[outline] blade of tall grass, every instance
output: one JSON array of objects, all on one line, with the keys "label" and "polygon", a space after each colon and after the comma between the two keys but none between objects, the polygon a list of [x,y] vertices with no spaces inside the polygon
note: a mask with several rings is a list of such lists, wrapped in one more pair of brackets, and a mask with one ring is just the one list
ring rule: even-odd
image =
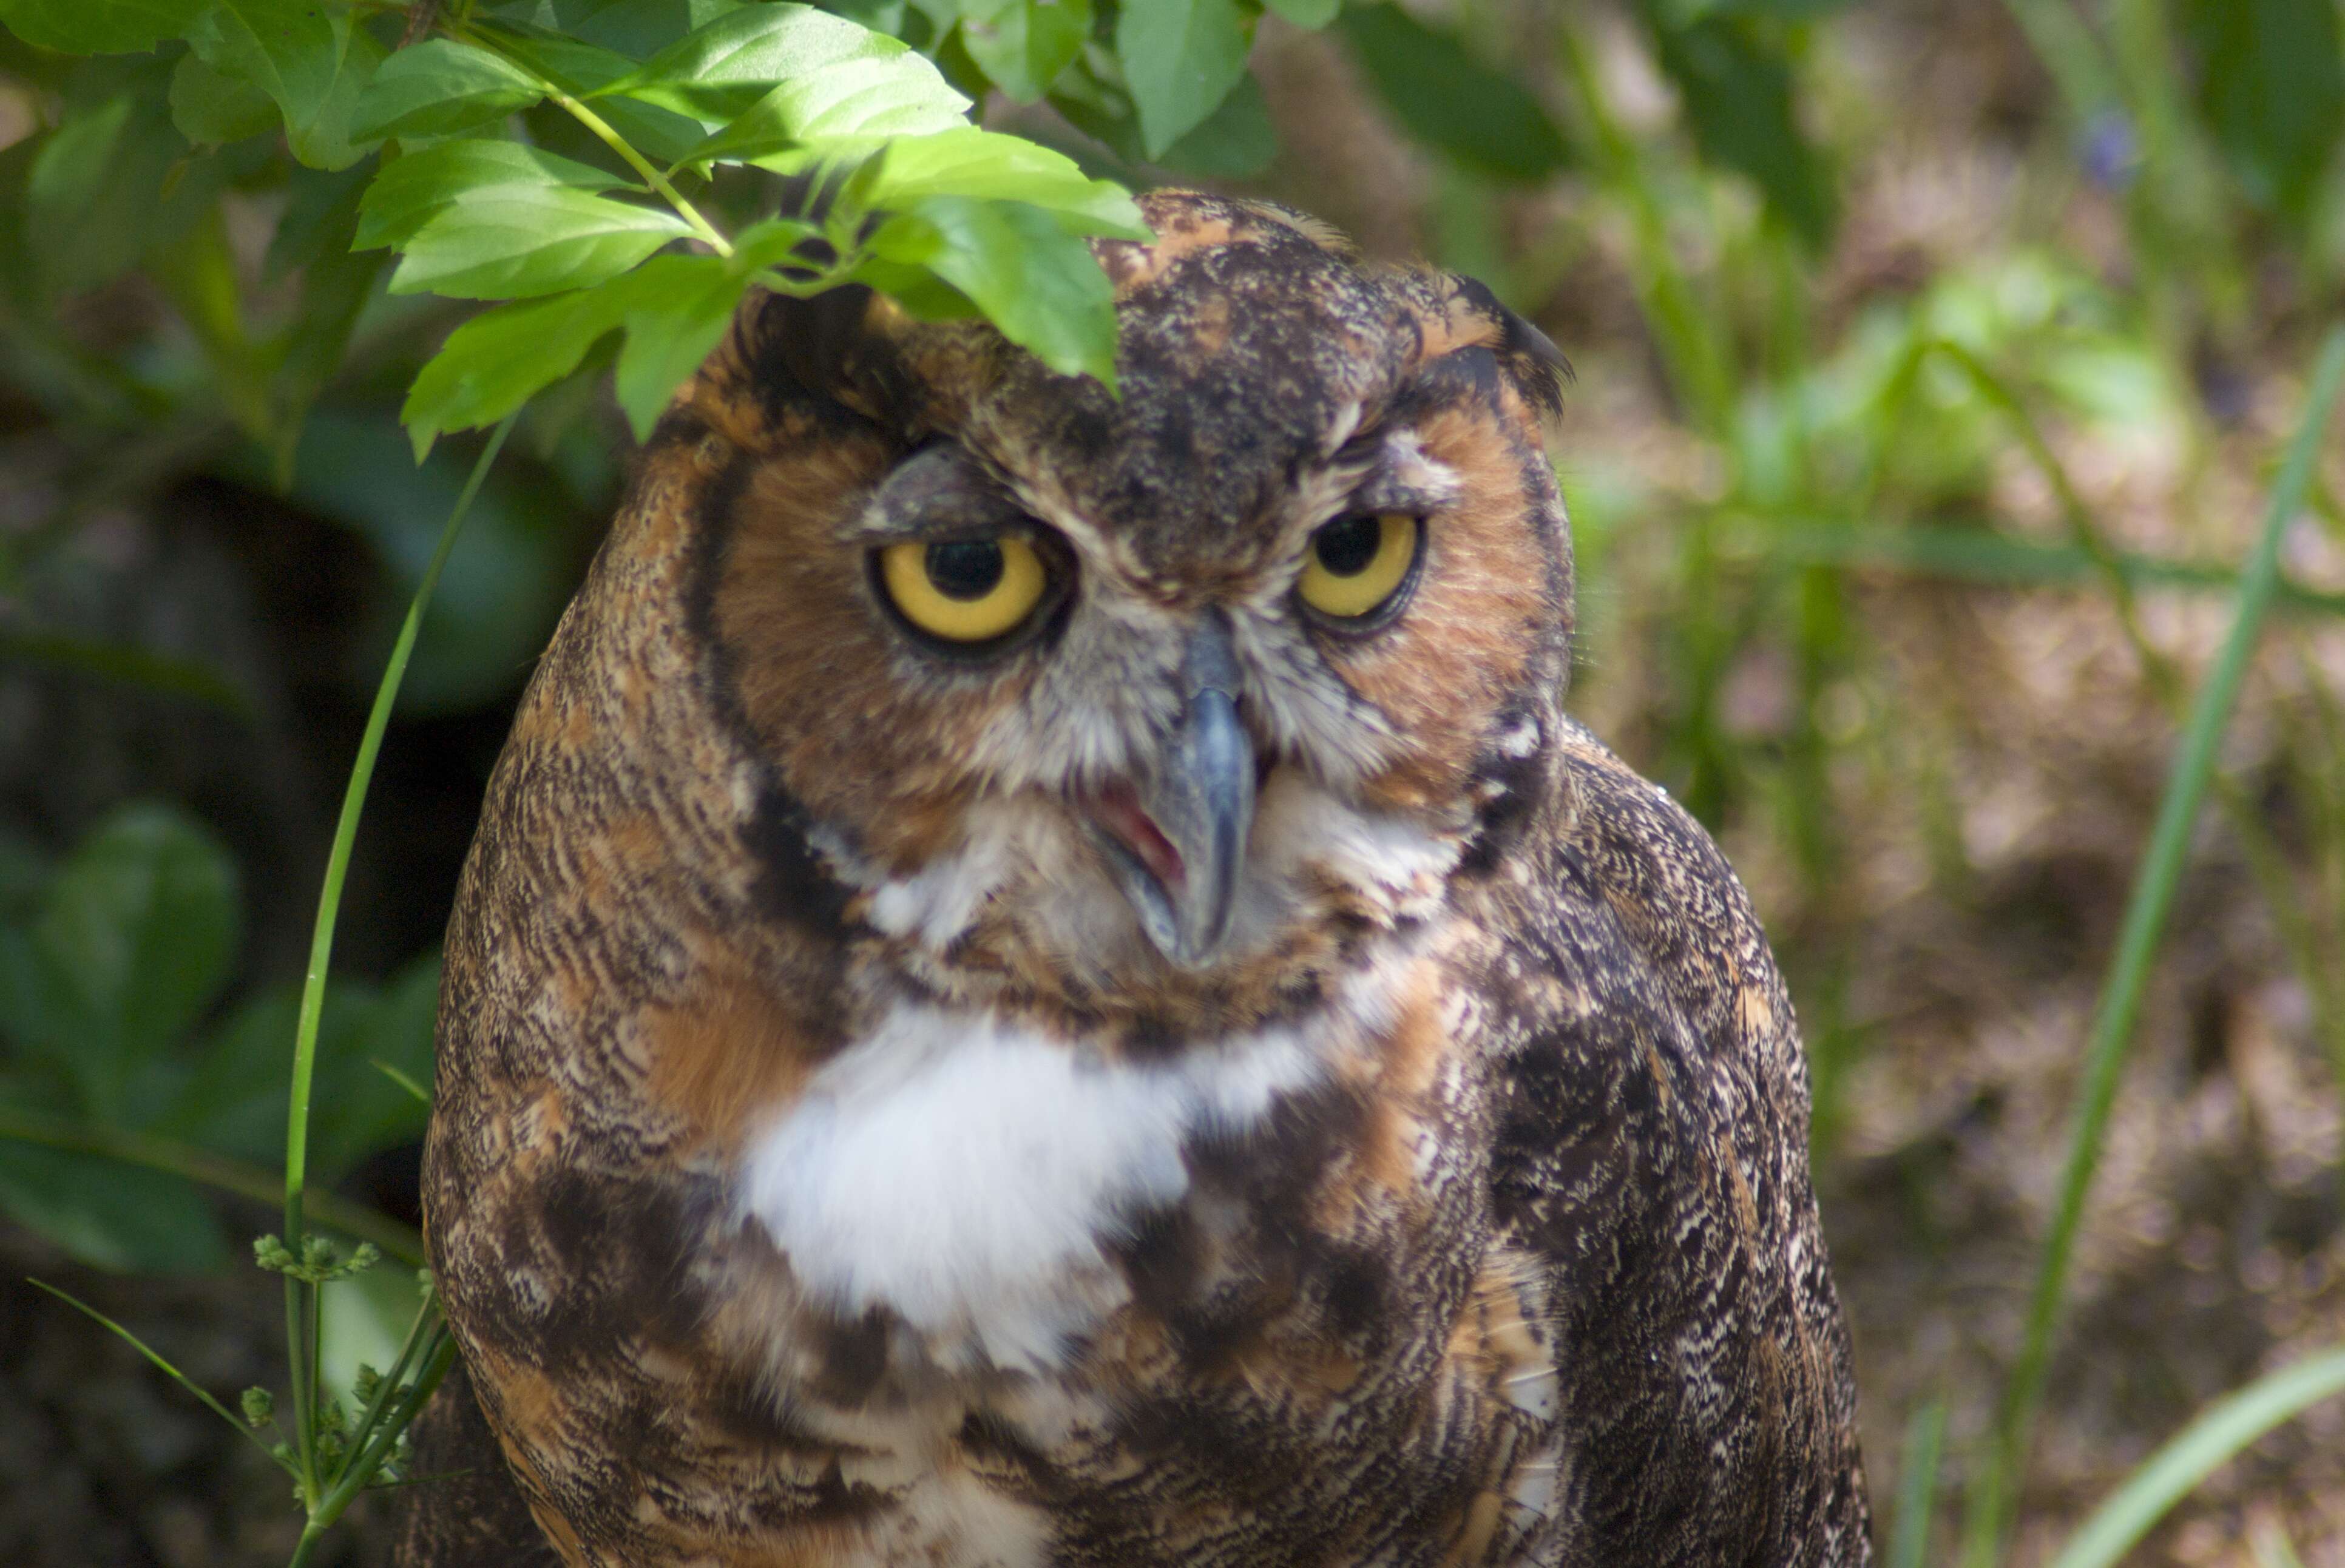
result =
[{"label": "blade of tall grass", "polygon": [[1949,1410],[1948,1401],[1941,1394],[1916,1409],[1908,1423],[1901,1454],[1901,1466],[1893,1532],[1884,1568],[1924,1568],[1938,1493],[1940,1463]]},{"label": "blade of tall grass", "polygon": [[2154,956],[2187,855],[2192,828],[2214,772],[2217,752],[2277,585],[2281,536],[2302,504],[2315,457],[2345,376],[2345,326],[2326,338],[2308,392],[2305,414],[2276,481],[2263,526],[2243,572],[2233,625],[2193,706],[2148,844],[2142,857],[2092,1031],[2054,1222],[2046,1241],[2022,1350],[2005,1391],[1987,1467],[1966,1511],[1964,1568],[1993,1568],[2007,1533],[2015,1489],[2038,1408],[2081,1219]]},{"label": "blade of tall grass", "polygon": [[2345,1347],[2294,1362],[2208,1407],[2127,1478],[2055,1556],[2049,1568],[2112,1568],[2169,1510],[2216,1469],[2261,1436],[2318,1401],[2345,1392]]},{"label": "blade of tall grass", "polygon": [[[285,1247],[297,1256],[302,1251],[307,1143],[317,1040],[339,909],[355,836],[384,734],[431,598],[469,511],[518,415],[510,415],[493,430],[452,509],[398,633],[354,760],[323,881],[297,1027],[287,1135],[284,1187]],[[319,1482],[314,1414],[317,1404],[317,1287],[289,1273],[286,1279],[288,1348],[299,1436],[303,1500],[314,1512],[323,1500]]]},{"label": "blade of tall grass", "polygon": [[161,1354],[124,1326],[66,1291],[36,1279],[27,1281],[37,1289],[56,1298],[93,1320],[135,1349],[148,1361],[176,1381],[275,1462],[282,1462],[248,1425],[198,1383],[194,1382]]},{"label": "blade of tall grass", "polygon": [[[1990,525],[1888,524],[1804,515],[1758,514],[1764,523],[1763,551],[1787,566],[1817,564],[1882,570],[1996,586],[2060,588],[2089,583],[2105,569],[2080,546],[2036,543],[1999,533]],[[2117,551],[2109,564],[2133,588],[2235,592],[2241,577],[2234,567]],[[2283,577],[2275,586],[2273,611],[2318,617],[2345,616],[2345,594],[2309,589]]]}]

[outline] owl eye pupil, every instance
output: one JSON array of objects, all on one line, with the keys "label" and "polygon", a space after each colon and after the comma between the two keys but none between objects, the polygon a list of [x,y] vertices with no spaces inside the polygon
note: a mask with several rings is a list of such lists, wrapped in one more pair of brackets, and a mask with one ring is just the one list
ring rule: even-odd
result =
[{"label": "owl eye pupil", "polygon": [[1345,578],[1359,575],[1376,560],[1382,543],[1382,529],[1378,517],[1358,513],[1323,526],[1314,537],[1314,549],[1319,563],[1333,576]]},{"label": "owl eye pupil", "polygon": [[989,539],[931,542],[927,546],[924,561],[927,576],[939,592],[950,600],[965,602],[981,600],[1000,584],[1006,570],[1003,553],[999,543]]}]

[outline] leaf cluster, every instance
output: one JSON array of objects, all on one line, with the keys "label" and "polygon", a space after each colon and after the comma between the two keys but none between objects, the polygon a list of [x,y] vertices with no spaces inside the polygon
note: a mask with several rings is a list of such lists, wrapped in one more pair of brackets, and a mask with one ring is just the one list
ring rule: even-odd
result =
[{"label": "leaf cluster", "polygon": [[[162,1141],[263,1167],[274,1164],[288,1111],[284,1064],[297,1003],[291,989],[271,989],[215,1018],[238,958],[242,918],[234,862],[209,833],[172,807],[137,804],[108,817],[55,868],[19,848],[0,857],[0,1114]],[[189,1176],[64,1148],[0,1140],[0,1209],[86,1264],[165,1273],[224,1267],[231,1256],[211,1201]],[[383,1070],[428,1081],[439,963],[426,957],[381,988],[349,982],[336,988],[325,1022],[316,1148],[322,1175],[333,1181],[380,1148],[420,1136],[426,1111]]]}]

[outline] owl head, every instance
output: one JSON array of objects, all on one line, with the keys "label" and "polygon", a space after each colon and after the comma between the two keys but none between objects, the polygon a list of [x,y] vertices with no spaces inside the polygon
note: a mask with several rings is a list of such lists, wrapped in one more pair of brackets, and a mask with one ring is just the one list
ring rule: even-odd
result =
[{"label": "owl head", "polygon": [[1029,993],[1093,1009],[1118,998],[1187,996],[1254,1012],[1375,932],[1419,919],[1456,877],[1491,875],[1539,800],[1568,660],[1572,582],[1568,530],[1540,430],[1566,370],[1552,344],[1469,278],[1367,264],[1324,225],[1273,207],[1168,191],[1142,200],[1155,241],[1099,245],[1118,300],[1120,388],[1054,373],[977,323],[921,324],[869,294],[753,299],[679,410],[720,425],[742,452],[699,502],[701,568],[695,602],[731,713],[771,777],[772,798],[848,925],[899,949],[924,983],[958,995]]}]

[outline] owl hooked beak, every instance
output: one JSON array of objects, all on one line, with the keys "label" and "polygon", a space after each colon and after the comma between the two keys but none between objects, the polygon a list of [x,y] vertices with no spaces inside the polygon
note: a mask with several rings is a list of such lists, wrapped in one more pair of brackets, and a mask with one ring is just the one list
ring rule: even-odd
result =
[{"label": "owl hooked beak", "polygon": [[1099,793],[1091,803],[1095,831],[1117,881],[1151,940],[1172,963],[1183,968],[1203,968],[1217,956],[1229,931],[1254,806],[1257,768],[1254,744],[1238,715],[1239,678],[1229,623],[1221,611],[1211,611],[1193,632],[1181,673],[1182,715],[1151,771],[1138,784],[1120,781]]}]

